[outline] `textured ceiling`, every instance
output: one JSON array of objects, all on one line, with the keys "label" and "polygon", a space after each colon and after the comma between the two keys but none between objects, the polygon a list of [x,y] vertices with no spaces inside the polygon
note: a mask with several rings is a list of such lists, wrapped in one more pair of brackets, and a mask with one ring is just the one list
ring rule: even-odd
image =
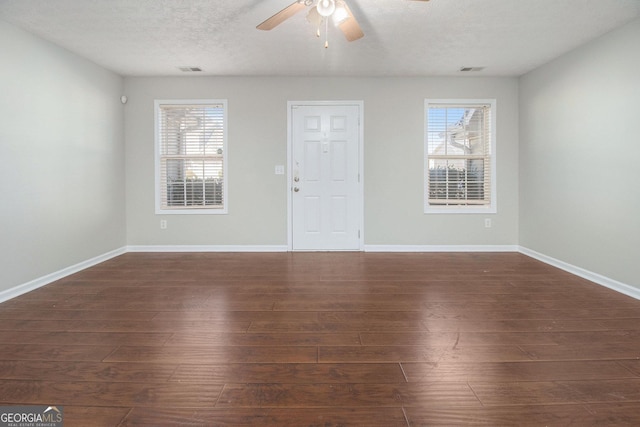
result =
[{"label": "textured ceiling", "polygon": [[187,66],[201,67],[203,75],[413,76],[461,75],[459,69],[464,66],[486,67],[483,71],[467,73],[473,75],[510,76],[520,75],[590,40],[640,16],[640,0],[432,0],[427,3],[402,0],[347,0],[365,34],[363,39],[348,43],[336,27],[329,28],[329,49],[324,49],[322,40],[315,38],[313,26],[306,22],[306,12],[301,12],[271,31],[259,31],[254,26],[290,4],[294,0],[0,0],[0,18],[49,40],[120,74],[130,76],[185,75],[177,68]]}]

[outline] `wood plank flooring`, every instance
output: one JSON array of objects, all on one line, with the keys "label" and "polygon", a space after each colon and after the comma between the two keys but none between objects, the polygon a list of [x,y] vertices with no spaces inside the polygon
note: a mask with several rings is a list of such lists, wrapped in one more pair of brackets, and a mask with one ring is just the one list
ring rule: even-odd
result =
[{"label": "wood plank flooring", "polygon": [[640,425],[640,302],[516,253],[381,254],[377,253],[153,253],[128,253],[0,305],[0,405],[35,404],[64,406],[66,426],[351,426],[524,425],[539,426]]}]

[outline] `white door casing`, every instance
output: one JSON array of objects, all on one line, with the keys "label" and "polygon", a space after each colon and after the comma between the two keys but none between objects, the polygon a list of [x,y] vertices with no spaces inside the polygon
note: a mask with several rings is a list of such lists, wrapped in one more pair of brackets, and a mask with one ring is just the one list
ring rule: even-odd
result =
[{"label": "white door casing", "polygon": [[362,250],[363,245],[362,220],[362,136],[361,121],[362,107],[361,102],[341,102],[295,103],[289,102],[289,250],[323,251]]}]

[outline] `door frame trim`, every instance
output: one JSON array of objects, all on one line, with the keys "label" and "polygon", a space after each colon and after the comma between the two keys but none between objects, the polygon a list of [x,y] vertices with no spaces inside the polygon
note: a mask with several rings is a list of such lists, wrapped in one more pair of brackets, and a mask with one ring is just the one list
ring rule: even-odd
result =
[{"label": "door frame trim", "polygon": [[289,252],[293,251],[293,204],[292,193],[293,189],[292,162],[293,140],[293,116],[292,111],[294,107],[303,106],[356,106],[359,110],[359,119],[358,149],[359,153],[358,158],[358,171],[359,175],[358,192],[359,199],[358,208],[359,232],[358,247],[358,251],[364,251],[364,237],[365,233],[364,226],[364,138],[364,101],[360,100],[353,101],[287,101],[287,179],[286,183],[287,199],[287,246]]}]

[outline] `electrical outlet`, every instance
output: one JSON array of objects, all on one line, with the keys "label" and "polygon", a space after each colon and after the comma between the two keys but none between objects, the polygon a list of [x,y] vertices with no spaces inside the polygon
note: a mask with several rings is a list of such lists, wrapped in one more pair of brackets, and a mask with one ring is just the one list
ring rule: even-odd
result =
[{"label": "electrical outlet", "polygon": [[492,222],[491,218],[485,218],[484,222],[485,226],[485,228],[491,228],[492,226]]},{"label": "electrical outlet", "polygon": [[167,229],[167,220],[163,220],[165,219],[161,220],[160,221],[160,228],[163,229]]}]

